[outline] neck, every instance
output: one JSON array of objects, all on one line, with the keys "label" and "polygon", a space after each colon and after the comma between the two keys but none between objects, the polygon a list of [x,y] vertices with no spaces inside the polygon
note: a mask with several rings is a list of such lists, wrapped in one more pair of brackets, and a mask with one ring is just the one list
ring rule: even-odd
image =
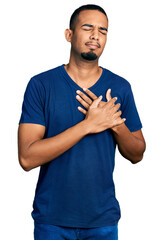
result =
[{"label": "neck", "polygon": [[85,85],[89,85],[89,84],[97,79],[98,79],[102,72],[102,70],[98,65],[98,60],[91,61],[87,61],[83,59],[75,58],[71,55],[70,58],[69,62],[66,66],[65,64],[65,68],[67,72],[74,81],[78,84],[84,84],[85,87],[88,87]]}]

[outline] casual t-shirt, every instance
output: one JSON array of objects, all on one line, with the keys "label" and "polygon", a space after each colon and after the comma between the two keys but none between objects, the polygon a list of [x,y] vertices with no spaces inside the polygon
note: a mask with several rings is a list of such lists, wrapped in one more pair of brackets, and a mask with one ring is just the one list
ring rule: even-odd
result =
[{"label": "casual t-shirt", "polygon": [[[115,153],[116,143],[113,137],[112,130],[108,129],[101,132],[85,135],[81,140],[68,150],[50,162],[41,166],[34,198],[32,216],[35,222],[70,227],[88,228],[108,226],[117,224],[120,218],[120,207],[115,195],[115,188],[113,180],[113,173],[115,161]],[[84,90],[70,78],[63,64],[55,68],[39,74],[31,78],[27,86],[25,91],[21,117],[19,123],[27,123],[40,124],[45,126],[45,133],[44,138],[49,138],[57,135],[85,119],[85,115],[76,108],[79,106],[83,107],[76,98],[76,90]],[[103,71],[97,82],[88,89],[98,96],[103,95],[102,101],[107,101],[106,96],[107,89],[111,88],[111,93],[112,97],[118,97],[116,102],[121,104],[120,110],[122,111],[121,117],[126,119],[125,123],[131,132],[139,130],[142,126],[136,107],[131,87],[128,81],[107,69],[101,67]]]}]

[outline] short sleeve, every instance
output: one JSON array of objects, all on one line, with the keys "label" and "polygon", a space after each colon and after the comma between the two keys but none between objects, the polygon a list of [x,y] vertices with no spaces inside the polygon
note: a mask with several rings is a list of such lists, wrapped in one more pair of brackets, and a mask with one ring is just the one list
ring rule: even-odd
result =
[{"label": "short sleeve", "polygon": [[24,101],[23,99],[21,118],[20,116],[19,124],[22,123],[31,123],[40,124],[45,126],[45,116],[44,112],[45,94],[45,90],[41,82],[33,77],[34,78],[31,78],[27,85],[24,95]]},{"label": "short sleeve", "polygon": [[130,83],[127,88],[125,88],[124,98],[122,104],[121,108],[122,112],[121,118],[126,118],[126,119],[125,123],[129,130],[132,132],[139,130],[142,128],[142,124],[138,113],[134,98],[132,90]]}]

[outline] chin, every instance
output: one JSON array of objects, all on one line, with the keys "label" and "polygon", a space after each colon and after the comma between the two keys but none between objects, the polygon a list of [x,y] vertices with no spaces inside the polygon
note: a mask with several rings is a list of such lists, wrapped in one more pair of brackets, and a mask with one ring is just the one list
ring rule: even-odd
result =
[{"label": "chin", "polygon": [[98,58],[98,56],[92,51],[88,51],[90,52],[82,52],[81,55],[82,58],[89,61],[97,60]]}]

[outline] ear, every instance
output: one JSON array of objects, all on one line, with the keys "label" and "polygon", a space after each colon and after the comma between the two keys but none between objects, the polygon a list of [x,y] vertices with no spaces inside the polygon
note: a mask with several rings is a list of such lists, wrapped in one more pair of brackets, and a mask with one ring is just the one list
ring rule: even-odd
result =
[{"label": "ear", "polygon": [[66,29],[64,33],[65,35],[66,40],[69,42],[71,42],[73,34],[73,31],[69,29]]}]

